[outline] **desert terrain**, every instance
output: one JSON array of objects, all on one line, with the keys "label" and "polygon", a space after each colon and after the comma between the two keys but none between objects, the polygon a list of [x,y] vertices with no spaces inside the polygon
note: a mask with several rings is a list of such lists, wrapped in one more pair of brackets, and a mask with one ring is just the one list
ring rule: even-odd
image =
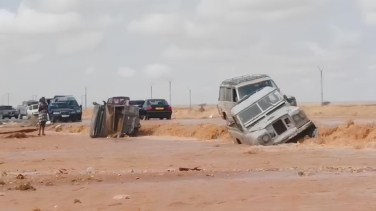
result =
[{"label": "desert terrain", "polygon": [[215,106],[206,106],[203,112],[196,105],[193,109],[174,107],[173,120],[157,120],[143,121],[139,137],[111,138],[91,139],[88,134],[91,111],[86,111],[83,123],[58,123],[48,126],[46,136],[38,137],[35,126],[29,122],[8,122],[0,126],[0,210],[14,211],[81,210],[175,210],[303,210],[376,210],[376,185],[373,181],[376,171],[376,126],[373,122],[376,118],[376,105],[355,104],[357,105],[331,105],[323,107],[316,105],[301,105],[307,114],[319,127],[319,138],[302,141],[298,143],[264,147],[258,146],[236,145],[232,143],[223,121],[219,117]]}]

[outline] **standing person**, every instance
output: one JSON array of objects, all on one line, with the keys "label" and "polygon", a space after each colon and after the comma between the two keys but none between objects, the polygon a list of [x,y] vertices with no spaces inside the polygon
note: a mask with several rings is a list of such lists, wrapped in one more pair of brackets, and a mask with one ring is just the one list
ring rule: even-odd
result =
[{"label": "standing person", "polygon": [[42,97],[39,102],[39,106],[38,108],[39,116],[38,117],[39,121],[39,132],[38,134],[39,136],[42,130],[42,135],[45,135],[44,131],[47,120],[47,105],[46,101],[44,97]]}]

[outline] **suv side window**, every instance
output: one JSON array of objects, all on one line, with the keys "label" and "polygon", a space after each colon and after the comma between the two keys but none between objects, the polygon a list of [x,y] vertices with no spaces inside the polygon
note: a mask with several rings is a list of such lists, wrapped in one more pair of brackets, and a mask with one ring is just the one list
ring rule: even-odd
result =
[{"label": "suv side window", "polygon": [[230,88],[226,88],[225,101],[232,102],[232,89]]},{"label": "suv side window", "polygon": [[221,101],[225,101],[226,99],[226,88],[222,87],[220,88],[219,97],[220,102]]}]

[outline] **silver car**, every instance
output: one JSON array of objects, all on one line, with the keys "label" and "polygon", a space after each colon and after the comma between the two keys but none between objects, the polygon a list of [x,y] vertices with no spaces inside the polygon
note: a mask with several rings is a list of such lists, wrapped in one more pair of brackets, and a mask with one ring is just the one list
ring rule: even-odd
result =
[{"label": "silver car", "polygon": [[299,107],[290,104],[286,96],[281,94],[278,89],[271,87],[265,87],[253,94],[245,97],[234,106],[231,110],[233,121],[229,122],[227,127],[233,139],[234,143],[254,145],[272,145],[290,142],[295,142],[303,138],[317,136],[317,129],[315,125]]}]

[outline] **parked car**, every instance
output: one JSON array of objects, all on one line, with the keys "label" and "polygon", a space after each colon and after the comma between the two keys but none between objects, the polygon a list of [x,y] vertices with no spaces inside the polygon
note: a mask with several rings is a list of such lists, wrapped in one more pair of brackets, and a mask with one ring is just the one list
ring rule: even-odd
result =
[{"label": "parked car", "polygon": [[19,115],[18,118],[22,119],[23,117],[28,115],[27,112],[28,109],[30,105],[34,104],[38,104],[39,102],[35,100],[27,100],[29,101],[24,101],[23,100],[22,105],[18,105],[16,108],[16,111],[17,109]]},{"label": "parked car", "polygon": [[273,87],[264,87],[254,94],[247,95],[231,109],[231,113],[233,121],[229,122],[227,128],[233,139],[234,143],[256,145],[271,145],[289,142],[296,142],[302,138],[311,137],[315,137],[318,135],[316,125],[306,116],[305,112],[296,106],[292,106],[288,101],[287,96],[282,94],[279,90]]},{"label": "parked car", "polygon": [[77,101],[74,96],[70,95],[57,95],[56,97],[55,95],[53,99],[47,99],[51,102],[60,102],[65,103],[69,106],[67,107],[75,111],[75,115],[71,114],[72,118],[74,118],[76,122],[77,121],[81,121],[82,119],[82,105],[79,105]]},{"label": "parked car", "polygon": [[78,114],[76,110],[71,108],[70,108],[69,104],[65,101],[60,101],[62,102],[51,102],[48,106],[48,112],[49,118],[51,122],[61,121],[65,121],[65,122],[69,121],[73,121],[74,122],[79,121],[78,117],[79,118],[81,114]]},{"label": "parked car", "polygon": [[90,138],[105,137],[109,136],[114,137],[122,137],[126,135],[133,136],[137,136],[139,129],[141,126],[139,116],[139,107],[129,105],[129,97],[116,97],[110,98],[107,101],[103,101],[103,105],[94,102],[94,108],[92,116],[90,131]]},{"label": "parked car", "polygon": [[39,104],[33,104],[29,106],[28,107],[27,114],[28,118],[32,117],[33,116],[38,116],[39,112],[38,110],[39,106]]},{"label": "parked car", "polygon": [[[271,87],[275,88],[280,91],[279,87],[276,84],[270,76],[265,74],[257,74],[253,75],[244,75],[224,80],[220,85],[218,101],[217,109],[223,120],[232,120],[230,111],[234,105],[244,97],[251,94],[251,95],[257,92],[261,89],[265,87]],[[289,97],[288,100],[291,105],[297,106],[295,97]]]},{"label": "parked car", "polygon": [[14,117],[14,118],[18,119],[19,114],[18,113],[16,109],[9,105],[1,105],[0,108],[0,119],[4,119],[6,118],[10,119]]},{"label": "parked car", "polygon": [[144,111],[143,106],[145,102],[145,100],[130,100],[129,103],[130,105],[135,106],[139,108],[139,115],[140,119],[144,119],[145,115],[145,109]]},{"label": "parked car", "polygon": [[167,118],[165,119],[170,120],[172,115],[172,108],[165,99],[146,99],[142,107],[145,112],[145,120],[149,120],[151,118],[157,118],[162,119]]}]

